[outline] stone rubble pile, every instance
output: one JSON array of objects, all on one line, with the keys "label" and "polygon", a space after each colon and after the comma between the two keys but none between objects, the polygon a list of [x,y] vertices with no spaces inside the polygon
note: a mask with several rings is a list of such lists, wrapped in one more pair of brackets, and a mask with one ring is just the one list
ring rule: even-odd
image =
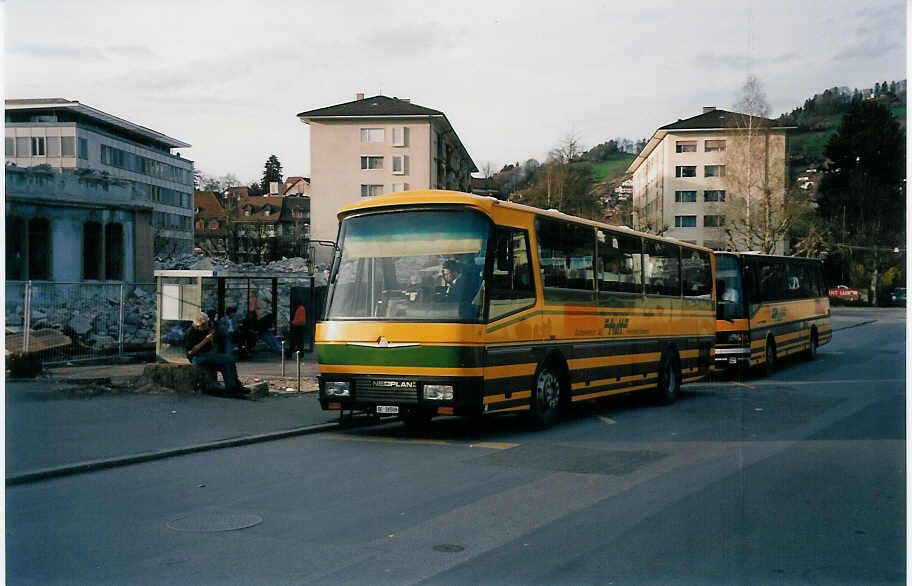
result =
[{"label": "stone rubble pile", "polygon": [[[73,339],[73,348],[64,351],[70,355],[101,354],[118,352],[120,331],[120,285],[70,284],[39,284],[33,286],[29,326],[32,330],[53,328]],[[309,286],[309,263],[303,258],[284,258],[265,265],[239,264],[198,254],[186,254],[166,260],[156,259],[155,269],[212,270],[243,273],[288,273],[290,277],[279,280],[277,309],[271,306],[271,283],[267,281],[253,281],[251,287],[252,296],[263,300],[262,313],[276,312],[280,335],[287,336],[290,319],[291,288]],[[152,350],[155,345],[156,300],[155,284],[128,284],[124,285],[123,332],[123,345],[126,352]],[[7,290],[5,305],[7,333],[23,332],[25,324],[24,289]],[[226,306],[237,306],[239,321],[248,310],[247,283],[237,283],[227,289]],[[216,289],[214,283],[203,291],[204,308],[214,309]],[[315,285],[319,287],[327,283],[327,271],[315,274]]]}]

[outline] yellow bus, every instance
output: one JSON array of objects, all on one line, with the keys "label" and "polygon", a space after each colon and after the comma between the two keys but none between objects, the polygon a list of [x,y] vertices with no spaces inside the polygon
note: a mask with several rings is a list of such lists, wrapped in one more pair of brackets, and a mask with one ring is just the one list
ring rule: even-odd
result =
[{"label": "yellow bus", "polygon": [[717,324],[716,367],[746,369],[752,367],[763,367],[768,374],[774,371],[778,360],[789,355],[801,353],[810,359],[816,358],[818,347],[829,342],[832,336],[829,301],[822,273],[822,264],[819,260],[795,257],[774,256],[751,253],[716,252]]},{"label": "yellow bus", "polygon": [[659,402],[674,402],[681,384],[702,378],[711,368],[715,329],[713,255],[708,249],[541,209],[458,192],[414,191],[373,197],[340,210],[340,227],[323,320],[317,325],[315,342],[320,371],[319,396],[322,408],[398,415],[409,423],[424,423],[433,416],[528,412],[542,425],[550,425],[570,403],[641,390],[653,390]]}]

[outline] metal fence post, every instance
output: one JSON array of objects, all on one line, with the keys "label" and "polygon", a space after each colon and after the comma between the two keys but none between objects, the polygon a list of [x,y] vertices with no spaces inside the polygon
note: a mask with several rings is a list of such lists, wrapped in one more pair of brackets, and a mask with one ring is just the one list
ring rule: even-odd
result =
[{"label": "metal fence post", "polygon": [[125,283],[122,281],[120,285],[119,324],[119,333],[118,338],[119,342],[118,347],[118,356],[122,358],[124,351],[124,314],[125,292]]},{"label": "metal fence post", "polygon": [[297,350],[295,354],[296,354],[297,376],[297,392],[300,393],[301,391],[301,367],[300,354],[300,350]]},{"label": "metal fence post", "polygon": [[281,340],[281,376],[284,377],[286,376],[285,361],[285,340]]},{"label": "metal fence post", "polygon": [[23,353],[27,353],[29,350],[30,318],[31,314],[31,294],[32,284],[31,280],[26,281],[24,305],[24,316],[23,323],[24,327],[23,346]]}]

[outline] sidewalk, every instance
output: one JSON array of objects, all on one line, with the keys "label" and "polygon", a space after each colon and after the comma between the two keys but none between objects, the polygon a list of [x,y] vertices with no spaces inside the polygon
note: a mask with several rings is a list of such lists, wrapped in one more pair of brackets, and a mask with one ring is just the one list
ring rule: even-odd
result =
[{"label": "sidewalk", "polygon": [[[8,483],[54,476],[78,470],[106,467],[120,463],[212,448],[213,442],[248,443],[276,436],[306,433],[335,427],[339,413],[322,411],[317,399],[315,378],[318,372],[314,354],[302,357],[302,393],[283,391],[297,387],[295,361],[286,362],[286,379],[280,379],[281,363],[275,355],[238,363],[239,374],[248,386],[258,379],[269,380],[270,393],[250,401],[199,394],[143,394],[117,391],[120,384],[141,375],[145,364],[129,364],[57,367],[49,369],[44,377],[30,381],[6,381],[6,477]],[[111,379],[110,392],[101,385],[75,385],[70,383],[92,379]]]}]

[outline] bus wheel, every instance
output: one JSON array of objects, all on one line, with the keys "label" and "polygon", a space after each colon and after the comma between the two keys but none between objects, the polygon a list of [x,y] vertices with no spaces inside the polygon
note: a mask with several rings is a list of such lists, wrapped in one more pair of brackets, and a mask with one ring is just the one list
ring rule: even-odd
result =
[{"label": "bus wheel", "polygon": [[809,360],[813,360],[816,359],[818,351],[818,338],[816,329],[812,329],[810,334],[809,347],[806,354],[806,358]]},{"label": "bus wheel", "polygon": [[680,367],[677,354],[674,350],[666,350],[663,354],[659,369],[659,374],[657,387],[655,391],[655,398],[657,403],[662,404],[670,404],[675,402],[679,394],[681,381],[680,371]]},{"label": "bus wheel", "polygon": [[777,357],[774,339],[771,337],[767,339],[765,346],[765,373],[767,376],[771,375],[775,372],[777,365]]},{"label": "bus wheel", "polygon": [[552,364],[545,364],[540,367],[535,376],[532,403],[532,414],[537,424],[546,427],[555,423],[559,415],[561,392],[561,385],[559,375],[553,368]]}]

